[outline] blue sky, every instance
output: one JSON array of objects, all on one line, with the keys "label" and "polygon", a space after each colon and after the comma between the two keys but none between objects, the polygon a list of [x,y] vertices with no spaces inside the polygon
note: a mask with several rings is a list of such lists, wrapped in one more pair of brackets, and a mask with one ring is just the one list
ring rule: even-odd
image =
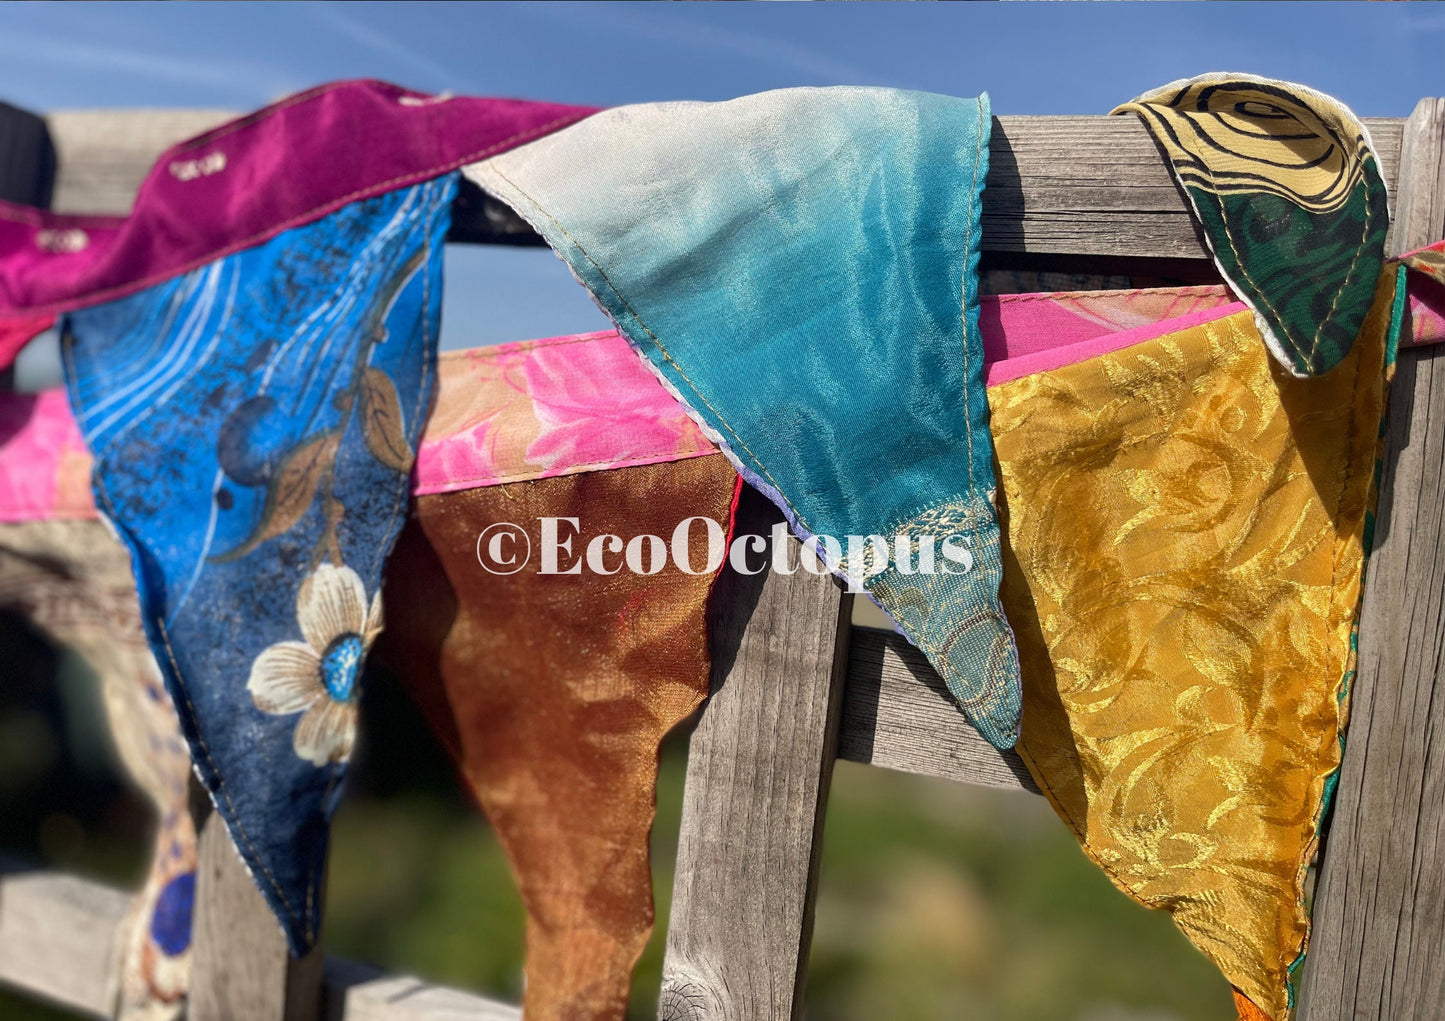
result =
[{"label": "blue sky", "polygon": [[[842,84],[883,85],[970,96],[986,90],[1000,114],[1103,114],[1119,102],[1174,79],[1212,70],[1246,71],[1304,83],[1336,96],[1364,116],[1405,116],[1419,96],[1445,94],[1445,5],[1416,3],[1028,3],[928,4],[881,3],[573,4],[291,3],[13,3],[0,4],[0,99],[35,111],[113,106],[206,106],[244,111],[325,80],[373,76],[428,91],[514,96],[601,105],[668,99],[720,100],[771,88]],[[470,248],[450,253],[444,346],[454,347],[597,328],[604,323],[561,264],[546,251]]]}]

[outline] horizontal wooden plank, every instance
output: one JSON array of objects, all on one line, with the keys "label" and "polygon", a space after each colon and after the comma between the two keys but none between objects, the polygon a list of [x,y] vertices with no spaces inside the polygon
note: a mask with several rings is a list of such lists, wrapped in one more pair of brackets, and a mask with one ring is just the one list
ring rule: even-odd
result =
[{"label": "horizontal wooden plank", "polygon": [[[997,118],[990,148],[991,164],[983,206],[985,252],[1185,259],[1202,260],[1206,254],[1191,215],[1151,138],[1134,117],[1004,117]],[[125,213],[155,157],[167,146],[215,125],[233,115],[221,110],[104,110],[56,112],[48,116],[59,165],[53,207],[64,212]],[[475,223],[457,239],[528,243],[537,240],[504,210],[492,208],[478,195],[466,194],[457,215]],[[1393,196],[1403,122],[1399,119],[1367,119]]]},{"label": "horizontal wooden plank", "polygon": [[942,680],[918,650],[896,633],[855,627],[852,634],[838,750],[839,757],[852,761],[985,786],[1039,791],[1021,760],[1014,752],[999,752],[982,739],[953,702]]},{"label": "horizontal wooden plank", "polygon": [[[1201,259],[1206,252],[1190,211],[1153,140],[1134,116],[1003,116],[995,119],[983,216],[984,251]],[[1403,125],[1402,119],[1366,119],[1380,157],[1389,192],[1393,196]]]},{"label": "horizontal wooden plank", "polygon": [[116,932],[130,901],[126,894],[103,885],[68,875],[39,871],[0,873],[0,982],[80,1012],[109,1017],[108,984],[111,975]]},{"label": "horizontal wooden plank", "polygon": [[129,109],[111,110],[60,111],[45,116],[58,162],[51,206],[59,212],[117,214],[128,214],[139,186],[160,153],[173,144],[201,133],[236,116],[232,111],[216,109]]},{"label": "horizontal wooden plank", "polygon": [[[0,865],[0,983],[94,1017],[110,1016],[106,990],[112,967],[112,947],[130,898],[126,893],[84,878],[45,871],[4,871]],[[520,1021],[520,1009],[475,994],[435,985],[408,976],[388,976],[368,966],[329,958],[325,966],[325,1000],[327,1021]]]},{"label": "horizontal wooden plank", "polygon": [[409,976],[388,976],[376,969],[351,962],[331,959],[326,962],[325,975],[326,1021],[521,1021],[520,1008],[470,993],[427,983]]}]

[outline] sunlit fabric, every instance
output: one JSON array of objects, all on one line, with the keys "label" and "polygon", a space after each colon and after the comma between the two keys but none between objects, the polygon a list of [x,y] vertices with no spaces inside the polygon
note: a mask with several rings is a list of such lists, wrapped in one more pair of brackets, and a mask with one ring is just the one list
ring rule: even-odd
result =
[{"label": "sunlit fabric", "polygon": [[[658,500],[670,500],[675,472],[698,492],[723,483],[693,478],[691,469],[660,464],[644,477],[627,470],[629,459],[714,461],[715,451],[651,374],[608,332],[449,353],[438,360],[438,395],[419,448],[414,491],[448,494],[484,485],[506,495],[529,494],[518,505],[524,515],[545,494],[517,480],[546,478],[557,509],[582,494],[619,493],[603,478],[566,488],[550,476],[621,475]],[[1054,374],[1038,369],[1105,364],[1105,357],[1154,351],[1147,342],[1180,333],[1180,324],[1213,317],[1212,330],[1240,318],[1223,287],[1012,295],[982,300],[981,328],[994,395]],[[62,393],[0,396],[0,517],[8,521],[95,514],[88,490],[78,485],[91,465]],[[475,560],[476,522],[463,551],[431,551],[415,522],[388,568],[385,590],[391,611],[390,636],[378,648],[433,643],[421,656],[436,659],[442,632],[408,639],[419,615],[433,629],[453,621],[450,609],[433,616],[437,602],[463,597],[466,589],[447,597],[442,564],[454,572],[485,573]],[[605,924],[587,911],[573,914],[562,928],[550,930],[530,966],[534,987],[551,969],[572,975],[587,972],[598,945],[613,948],[602,957],[614,991],[630,965],[620,964],[644,913],[621,911]],[[520,578],[497,580],[503,595],[535,610],[528,626],[516,626],[512,638],[530,649],[537,636],[567,635],[574,606],[563,601],[556,622]],[[551,785],[566,791],[569,774],[547,773],[530,808],[513,815],[511,825],[520,841],[553,816]],[[431,713],[455,714],[471,685],[490,678],[486,665],[471,664],[470,674],[457,667],[448,683],[458,694],[444,705],[436,701],[441,678],[428,673],[416,690],[432,692]],[[608,824],[618,836],[576,833],[560,844],[583,856],[591,841],[646,844],[646,828],[627,815]],[[1417,343],[1443,339],[1422,311],[1420,287],[1435,281],[1412,271],[1407,309]],[[499,770],[522,768],[520,762],[498,764],[486,755],[489,744],[473,742],[471,753],[481,798]],[[675,632],[654,618],[636,621],[635,646],[676,642]],[[535,861],[512,855],[524,890],[537,883],[529,870],[551,868],[556,857],[538,852]],[[465,766],[457,725],[438,727]],[[423,500],[423,508],[460,507],[467,502],[459,492],[454,502]],[[624,532],[640,525],[621,516],[604,526]],[[522,724],[485,722],[479,734]],[[453,624],[448,647],[464,642],[459,624]],[[488,504],[476,512],[502,514],[487,502],[501,497],[472,497]],[[450,527],[459,543],[463,521],[453,517]],[[590,1003],[616,1003],[618,994],[610,993]],[[1126,405],[1109,403],[1116,417]],[[503,653],[506,662],[526,656]]]},{"label": "sunlit fabric", "polygon": [[[708,694],[709,662],[704,610],[715,573],[705,570],[703,523],[694,523],[695,574],[670,561],[656,573],[540,574],[541,516],[575,517],[581,524],[559,566],[565,570],[596,535],[657,535],[667,541],[680,521],[699,515],[727,531],[738,476],[726,460],[717,455],[420,497],[389,569],[386,591],[391,620],[377,653],[392,662],[456,760],[507,852],[527,910],[525,1015],[529,1021],[622,1021],[634,966],[652,929],[653,913],[649,850],[660,740]],[[533,555],[526,567],[508,576],[489,573],[478,563],[478,533],[500,521],[524,525]],[[621,553],[607,555],[607,565],[622,565]]]},{"label": "sunlit fabric", "polygon": [[0,342],[7,320],[70,309],[131,294],[326,216],[351,203],[446,175],[453,169],[538,137],[593,113],[593,108],[521,100],[426,94],[373,79],[330,82],[286,98],[165,149],[141,183],[129,216],[68,215],[0,200]]},{"label": "sunlit fabric", "polygon": [[[1401,261],[1415,273],[1423,274],[1436,283],[1445,285],[1445,239],[1401,256]],[[1410,284],[1415,285],[1414,278]],[[1431,292],[1432,296],[1438,292]]]},{"label": "sunlit fabric", "polygon": [[1409,277],[1408,296],[1408,328],[1402,336],[1402,346],[1407,343],[1417,345],[1445,342],[1445,240],[1401,256],[1401,261],[1407,268]]},{"label": "sunlit fabric", "polygon": [[[437,393],[417,451],[412,491],[419,495],[707,455],[718,451],[654,375],[645,369],[614,330],[440,353],[437,362]],[[982,297],[980,320],[989,386],[1113,351],[1157,334],[1160,323],[1209,319],[1234,304],[1223,285],[1101,291],[1026,293]],[[62,391],[0,395],[0,521],[96,516],[89,480],[92,462]],[[1415,271],[1409,276],[1403,346],[1445,342],[1445,287],[1426,271],[1440,244],[1400,260]]]},{"label": "sunlit fabric", "polygon": [[609,331],[445,352],[438,357],[438,392],[418,451],[414,492],[429,494],[560,475],[655,463],[715,453],[717,449],[617,333]]},{"label": "sunlit fabric", "polygon": [[0,524],[0,606],[18,613],[55,642],[76,652],[99,680],[109,731],[124,769],[156,811],[156,828],[151,861],[145,880],[118,929],[109,982],[117,1021],[175,1021],[183,1016],[190,975],[191,912],[198,846],[188,802],[190,759],[175,712],[144,637],[128,553],[97,520],[30,520]]},{"label": "sunlit fabric", "polygon": [[1249,75],[1215,73],[1170,83],[1114,110],[1136,113],[1164,152],[1174,174],[1191,203],[1224,278],[1255,313],[1261,336],[1277,360],[1294,375],[1316,375],[1330,370],[1346,356],[1364,321],[1385,256],[1384,245],[1389,223],[1385,184],[1368,131],[1349,109],[1335,99],[1303,86]]},{"label": "sunlit fabric", "polygon": [[410,472],[432,386],[441,297],[441,250],[457,178],[452,175],[364,201],[128,298],[70,314],[62,342],[70,399],[91,454],[97,505],[133,553],[145,631],[177,708],[197,771],[297,954],[314,944],[320,916],[327,832],[354,739],[358,677],[364,655],[382,626],[380,572],[406,516]]},{"label": "sunlit fabric", "polygon": [[97,517],[90,482],[92,460],[69,407],[65,392],[58,389],[35,394],[0,393],[0,522]]},{"label": "sunlit fabric", "polygon": [[865,587],[939,670],[964,713],[995,746],[1012,745],[1018,728],[1017,655],[997,597],[1000,569],[977,287],[981,206],[991,121],[987,99],[967,100],[883,88],[785,89],[716,104],[660,103],[607,110],[548,137],[465,169],[468,176],[514,208],[549,241],[625,335],[752,483],[776,502],[800,535],[961,538],[971,549],[972,567],[960,573],[922,572],[898,555],[850,564],[834,553],[829,566]]},{"label": "sunlit fabric", "polygon": [[1018,750],[1052,803],[1114,883],[1141,903],[1164,910],[1245,996],[1276,1021],[1291,1015],[1290,972],[1305,947],[1309,925],[1303,885],[1341,748],[1354,656],[1353,638],[1364,563],[1363,544],[1380,432],[1387,355],[1404,303],[1393,265],[1381,278],[1366,325],[1344,361],[1320,377],[1297,379],[1272,362],[1248,310],[1067,366],[1012,380],[988,390],[1005,497],[1005,604],[1019,641],[1024,683],[1024,727]]}]

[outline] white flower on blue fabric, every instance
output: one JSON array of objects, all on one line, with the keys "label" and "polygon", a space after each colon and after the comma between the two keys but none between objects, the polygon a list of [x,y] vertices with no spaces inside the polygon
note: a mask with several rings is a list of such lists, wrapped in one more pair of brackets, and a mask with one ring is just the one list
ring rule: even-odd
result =
[{"label": "white flower on blue fabric", "polygon": [[357,679],[362,659],[383,627],[381,596],[379,591],[368,606],[364,584],[353,569],[324,563],[302,583],[297,598],[296,617],[305,642],[283,641],[269,646],[254,660],[247,687],[258,710],[275,715],[302,714],[294,732],[293,746],[297,756],[318,766],[345,761],[351,753],[357,727]]}]

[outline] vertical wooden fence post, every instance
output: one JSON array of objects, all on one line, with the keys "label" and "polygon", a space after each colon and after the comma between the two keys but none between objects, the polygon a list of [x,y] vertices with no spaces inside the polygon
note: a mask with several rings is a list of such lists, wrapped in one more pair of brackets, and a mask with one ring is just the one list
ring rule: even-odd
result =
[{"label": "vertical wooden fence post", "polygon": [[[726,570],[714,596],[712,694],[690,743],[683,815],[658,1017],[669,1021],[785,1021],[800,1016],[825,805],[836,747],[852,600],[833,579],[800,571],[789,576],[768,570],[748,579]],[[748,488],[739,507],[737,534],[767,534],[781,516],[763,497]],[[788,538],[795,564],[801,546]]]},{"label": "vertical wooden fence post", "polygon": [[205,792],[193,790],[192,804],[200,836],[193,927],[192,975],[187,1021],[315,1021],[320,1016],[324,961],[319,945],[301,960],[291,958],[280,926],[249,875],[220,816],[212,810]]},{"label": "vertical wooden fence post", "polygon": [[[1437,1021],[1445,1016],[1445,350],[1425,349],[1401,353],[1389,408],[1386,460],[1374,550],[1369,565],[1359,636],[1359,665],[1346,750],[1314,908],[1313,937],[1303,980],[1301,1021]],[[1423,99],[1407,122],[1402,152],[1393,247],[1398,253],[1437,240],[1445,233],[1445,99]]]}]

